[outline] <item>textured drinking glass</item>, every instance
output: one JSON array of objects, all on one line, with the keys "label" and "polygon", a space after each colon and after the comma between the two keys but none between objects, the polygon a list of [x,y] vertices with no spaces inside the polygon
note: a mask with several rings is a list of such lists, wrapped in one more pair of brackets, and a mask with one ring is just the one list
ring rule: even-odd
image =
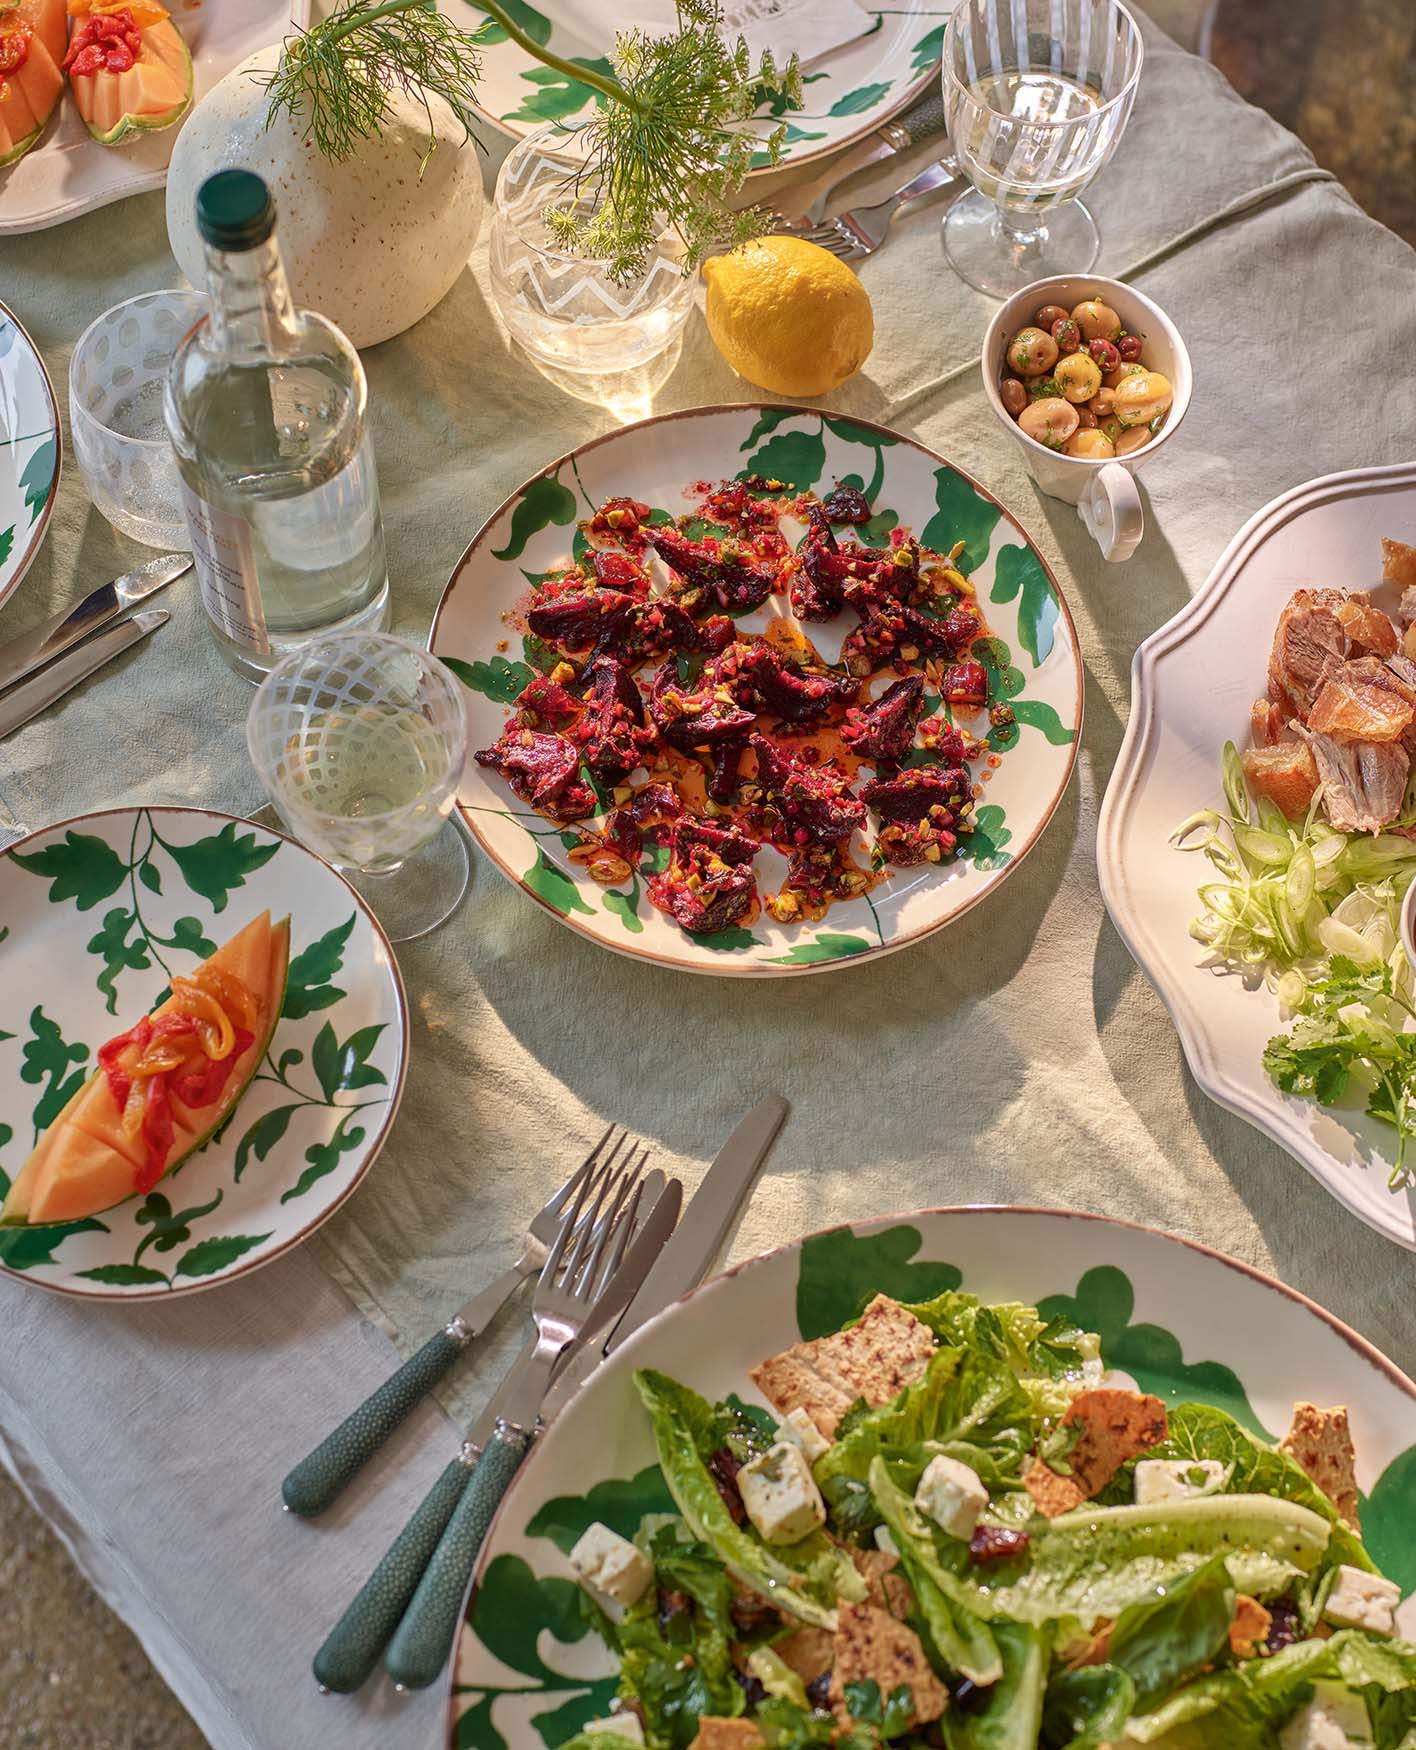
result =
[{"label": "textured drinking glass", "polygon": [[247,725],[249,754],[277,810],[295,836],[342,871],[368,900],[392,942],[425,934],[446,920],[466,890],[469,868],[464,840],[450,819],[469,737],[463,696],[458,680],[438,659],[412,643],[386,633],[354,632],[318,637],[283,659],[262,682],[251,704]]},{"label": "textured drinking glass", "polygon": [[1120,0],[961,0],[945,28],[942,76],[950,142],[974,189],[951,206],[943,223],[945,253],[957,273],[978,289],[1005,298],[1038,278],[1090,270],[1101,246],[1095,222],[1077,197],[1115,151],[1134,101],[1142,63],[1142,42],[1136,22]]},{"label": "textured drinking glass", "polygon": [[577,192],[576,179],[585,162],[574,131],[554,125],[533,132],[510,150],[498,176],[490,241],[490,274],[493,300],[510,333],[532,357],[562,371],[609,374],[638,368],[661,354],[678,338],[693,305],[693,277],[682,273],[682,253],[673,232],[666,231],[644,277],[626,286],[611,280],[605,263],[563,252],[554,245],[542,216],[548,206],[563,206],[587,216],[591,195]]},{"label": "textured drinking glass", "polygon": [[180,340],[208,311],[206,294],[178,289],[139,295],[106,311],[87,328],[75,347],[70,366],[69,401],[73,451],[95,508],[115,527],[139,542],[168,550],[189,550],[190,542],[177,470],[163,419],[163,390],[169,364]]}]

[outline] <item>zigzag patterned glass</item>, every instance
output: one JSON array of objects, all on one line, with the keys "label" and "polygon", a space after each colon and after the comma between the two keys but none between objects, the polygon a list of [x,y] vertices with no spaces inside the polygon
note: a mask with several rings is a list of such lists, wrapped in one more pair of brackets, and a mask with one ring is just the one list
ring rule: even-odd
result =
[{"label": "zigzag patterned glass", "polygon": [[668,230],[660,238],[658,252],[643,278],[625,287],[613,282],[602,263],[555,249],[542,217],[548,205],[583,209],[589,196],[576,193],[576,175],[585,162],[574,131],[557,124],[534,131],[509,151],[498,177],[490,242],[490,275],[493,300],[511,336],[535,359],[562,371],[608,375],[641,367],[664,352],[677,338],[692,308],[694,276],[684,276],[676,236]]},{"label": "zigzag patterned glass", "polygon": [[1114,152],[1131,112],[1144,56],[1139,28],[1121,0],[962,0],[948,21],[943,48],[943,90],[951,144],[974,189],[951,206],[944,223],[945,254],[961,277],[980,290],[1005,298],[1041,277],[1085,273],[1095,264],[1101,245],[1095,222],[1077,197]]}]

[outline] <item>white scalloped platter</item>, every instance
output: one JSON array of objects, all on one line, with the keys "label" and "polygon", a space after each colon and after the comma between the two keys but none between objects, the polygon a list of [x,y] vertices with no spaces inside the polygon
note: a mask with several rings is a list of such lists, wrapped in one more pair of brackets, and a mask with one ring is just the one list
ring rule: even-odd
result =
[{"label": "white scalloped platter", "polygon": [[1289,491],[1256,514],[1234,538],[1196,598],[1141,645],[1132,664],[1132,715],[1098,821],[1098,868],[1102,893],[1115,927],[1169,1009],[1194,1078],[1208,1095],[1280,1143],[1344,1207],[1385,1237],[1416,1250],[1416,1193],[1388,1189],[1395,1134],[1356,1108],[1326,1108],[1282,1093],[1264,1074],[1263,1045],[1282,1026],[1278,1003],[1269,990],[1207,966],[1205,949],[1187,934],[1205,864],[1168,843],[1176,825],[1200,808],[1223,805],[1219,758],[1226,740],[1246,742],[1251,701],[1264,693],[1269,649],[1277,616],[1295,588],[1316,585],[1364,588],[1379,582],[1381,535],[1416,543],[1416,463],[1331,474]]}]

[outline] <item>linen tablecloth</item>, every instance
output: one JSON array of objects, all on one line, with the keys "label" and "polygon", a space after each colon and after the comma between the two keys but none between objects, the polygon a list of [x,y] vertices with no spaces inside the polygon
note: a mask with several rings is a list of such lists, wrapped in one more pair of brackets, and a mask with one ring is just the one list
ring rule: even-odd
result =
[{"label": "linen tablecloth", "polygon": [[[738,1257],[832,1221],[937,1203],[998,1199],[1118,1213],[1199,1238],[1282,1276],[1416,1369],[1411,1257],[1356,1223],[1276,1147],[1197,1093],[1164,1010],[1105,919],[1094,870],[1095,815],[1126,719],[1133,648],[1195,591],[1231,534],[1261,503],[1313,474],[1410,455],[1414,417],[1392,374],[1416,342],[1416,255],[1324,180],[1294,137],[1240,101],[1214,71],[1148,28],[1144,81],[1122,148],[1087,196],[1104,235],[1100,271],[1121,275],[1249,192],[1299,172],[1298,186],[1167,255],[1137,281],[1178,323],[1193,355],[1196,390],[1185,428],[1143,475],[1150,527],[1136,559],[1107,567],[1070,507],[1040,497],[968,370],[993,306],[955,279],[940,255],[937,207],[912,210],[861,275],[875,302],[877,349],[834,406],[903,428],[977,475],[1018,514],[1063,581],[1086,661],[1086,726],[1076,777],[1041,843],[990,902],[899,957],[810,980],[755,983],[693,979],[608,955],[570,933],[478,859],[470,898],[449,927],[399,951],[412,1009],[411,1067],[400,1118],[365,1186],[303,1251],[215,1292],[155,1306],[82,1305],[0,1278],[2,1455],[219,1750],[429,1750],[441,1741],[441,1692],[401,1700],[376,1684],[355,1699],[319,1698],[307,1671],[313,1647],[456,1444],[454,1425],[432,1405],[324,1522],[300,1524],[277,1510],[282,1472],[505,1259],[526,1217],[611,1117],[651,1139],[657,1161],[693,1181],[739,1114],[767,1090],[787,1092],[794,1110],[732,1247]],[[511,348],[488,305],[485,244],[447,299],[421,325],[366,355],[399,630],[423,634],[453,563],[483,518],[530,473],[616,418],[544,379]],[[262,800],[242,740],[249,691],[216,656],[190,586],[166,594],[172,624],[0,749],[0,802],[27,826],[126,801],[192,801],[246,813]],[[157,194],[0,247],[0,294],[32,331],[63,399],[68,352],[90,318],[119,299],[176,281]],[[44,549],[0,624],[5,639],[142,557],[92,510],[69,466]],[[717,357],[697,316],[652,409],[757,398]],[[479,1406],[520,1332],[506,1320],[454,1380],[445,1401],[461,1416]]]}]

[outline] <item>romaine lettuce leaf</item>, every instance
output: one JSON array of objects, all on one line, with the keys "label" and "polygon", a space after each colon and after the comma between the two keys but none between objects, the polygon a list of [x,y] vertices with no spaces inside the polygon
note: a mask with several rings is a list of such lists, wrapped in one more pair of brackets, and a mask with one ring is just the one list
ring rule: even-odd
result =
[{"label": "romaine lettuce leaf", "polygon": [[1129,1674],[1115,1665],[1103,1664],[1060,1672],[1049,1683],[1044,1701],[1043,1742],[1052,1750],[1098,1750],[1119,1741],[1135,1704],[1135,1686]]},{"label": "romaine lettuce leaf", "polygon": [[908,1493],[892,1479],[884,1460],[877,1458],[870,1468],[869,1486],[898,1550],[904,1573],[915,1595],[917,1611],[936,1656],[950,1673],[960,1673],[981,1686],[997,1682],[1003,1669],[999,1649],[989,1625],[970,1607],[965,1586],[943,1564],[931,1527]]},{"label": "romaine lettuce leaf", "polygon": [[1208,1664],[1225,1647],[1234,1613],[1236,1592],[1220,1551],[1201,1567],[1180,1578],[1163,1593],[1128,1606],[1115,1621],[1108,1644],[1109,1660],[1132,1677],[1138,1707],[1149,1707]]},{"label": "romaine lettuce leaf", "polygon": [[834,1716],[829,1713],[805,1710],[785,1698],[769,1697],[756,1711],[754,1719],[775,1750],[815,1750],[820,1747],[836,1750],[876,1750],[878,1740],[874,1733],[851,1731],[837,1736],[838,1727]]},{"label": "romaine lettuce leaf", "polygon": [[997,1623],[993,1628],[1002,1660],[1002,1674],[980,1698],[972,1698],[968,1707],[951,1706],[940,1720],[949,1750],[1037,1750],[1048,1667],[1050,1636],[1046,1629],[1019,1623]]},{"label": "romaine lettuce leaf", "polygon": [[649,1413],[660,1463],[668,1487],[693,1536],[708,1544],[738,1580],[769,1597],[774,1606],[812,1626],[835,1630],[837,1598],[863,1600],[867,1588],[847,1556],[819,1532],[795,1544],[768,1547],[749,1525],[736,1525],[719,1492],[705,1461],[722,1445],[723,1425],[710,1404],[689,1388],[659,1372],[641,1368],[633,1378]]}]

